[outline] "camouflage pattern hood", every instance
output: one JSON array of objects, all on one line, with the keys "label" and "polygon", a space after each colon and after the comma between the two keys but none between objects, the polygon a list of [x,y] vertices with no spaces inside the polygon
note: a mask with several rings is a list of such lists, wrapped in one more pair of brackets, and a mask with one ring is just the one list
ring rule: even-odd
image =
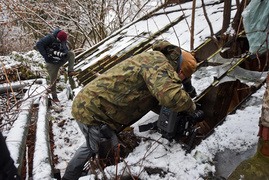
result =
[{"label": "camouflage pattern hood", "polygon": [[185,111],[192,113],[193,101],[186,92],[182,90],[180,80],[175,70],[177,68],[172,66],[164,55],[158,51],[150,51],[131,57],[116,65],[106,72],[88,84],[81,90],[73,101],[72,114],[75,119],[87,125],[97,125],[103,122],[109,125],[110,127],[118,132],[122,127],[138,120],[157,105],[164,105],[169,109],[178,112]]}]

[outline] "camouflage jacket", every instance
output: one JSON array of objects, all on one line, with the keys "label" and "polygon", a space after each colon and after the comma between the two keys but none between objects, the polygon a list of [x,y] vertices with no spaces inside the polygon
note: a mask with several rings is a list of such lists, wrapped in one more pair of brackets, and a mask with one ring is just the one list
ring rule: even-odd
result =
[{"label": "camouflage jacket", "polygon": [[99,76],[88,84],[81,90],[73,101],[72,114],[75,119],[87,125],[96,125],[102,122],[106,123],[113,129],[117,131],[121,129],[123,125],[127,125],[138,120],[157,105],[164,105],[169,109],[176,112],[186,111],[192,113],[193,111],[193,101],[186,92],[181,89],[181,82],[175,70],[176,64],[173,67],[166,57],[160,51],[150,51],[131,57],[116,65],[106,72]]}]

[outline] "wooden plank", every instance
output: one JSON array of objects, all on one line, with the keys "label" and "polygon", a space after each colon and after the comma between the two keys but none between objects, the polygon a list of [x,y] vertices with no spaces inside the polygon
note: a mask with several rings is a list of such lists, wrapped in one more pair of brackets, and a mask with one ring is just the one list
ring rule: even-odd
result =
[{"label": "wooden plank", "polygon": [[79,73],[78,77],[77,75],[78,79],[79,79],[83,77],[83,76],[87,74],[95,68],[100,66],[101,64],[110,59],[110,55],[106,55],[106,56],[92,65]]}]

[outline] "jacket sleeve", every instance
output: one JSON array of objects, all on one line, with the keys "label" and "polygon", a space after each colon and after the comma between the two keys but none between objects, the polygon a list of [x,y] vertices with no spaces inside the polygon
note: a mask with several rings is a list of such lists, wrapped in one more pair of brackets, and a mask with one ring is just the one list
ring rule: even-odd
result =
[{"label": "jacket sleeve", "polygon": [[66,53],[67,55],[68,51],[67,40],[66,42],[65,40],[64,45],[63,53]]},{"label": "jacket sleeve", "polygon": [[47,63],[51,62],[50,61],[46,51],[46,49],[52,42],[50,35],[48,35],[38,41],[36,44],[36,47],[40,53],[44,58]]},{"label": "jacket sleeve", "polygon": [[154,97],[159,101],[160,105],[164,105],[170,110],[176,112],[180,112],[184,111],[189,113],[193,113],[195,109],[194,110],[195,105],[189,95],[185,91],[181,89],[181,84],[178,75],[174,69],[165,57],[161,61],[159,57],[159,60],[153,59],[151,63],[147,64],[142,67],[142,75],[146,83],[149,90]]}]

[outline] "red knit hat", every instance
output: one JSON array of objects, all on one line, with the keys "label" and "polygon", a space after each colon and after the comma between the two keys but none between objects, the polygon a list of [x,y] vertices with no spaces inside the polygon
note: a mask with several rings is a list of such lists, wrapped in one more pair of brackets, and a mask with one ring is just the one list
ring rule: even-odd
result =
[{"label": "red knit hat", "polygon": [[66,32],[62,31],[60,31],[59,33],[58,31],[57,38],[58,38],[62,41],[66,41],[67,40],[67,36]]}]

